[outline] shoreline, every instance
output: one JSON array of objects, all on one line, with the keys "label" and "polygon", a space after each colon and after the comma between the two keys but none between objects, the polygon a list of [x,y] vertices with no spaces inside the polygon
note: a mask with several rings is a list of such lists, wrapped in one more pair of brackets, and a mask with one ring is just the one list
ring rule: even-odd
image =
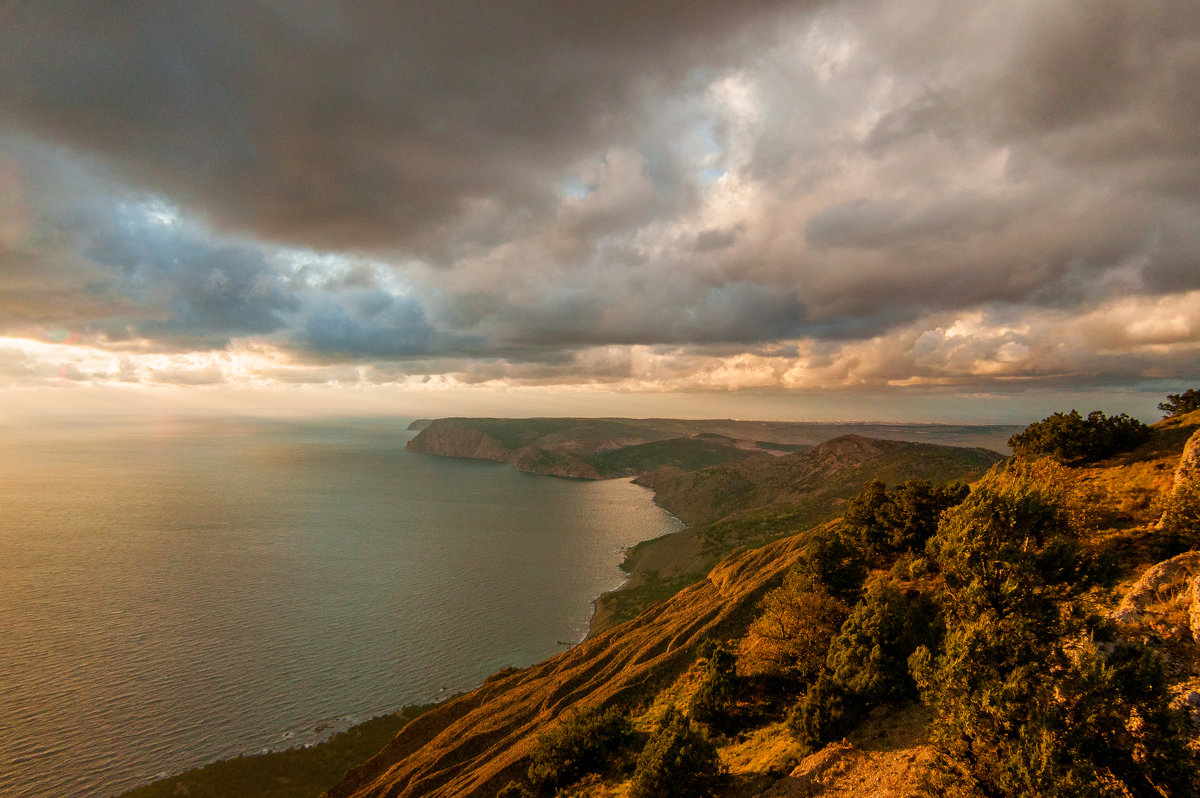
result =
[{"label": "shoreline", "polygon": [[[589,618],[587,631],[580,643],[587,641],[597,630],[598,621],[603,622],[609,620],[604,613],[613,614],[613,609],[604,606],[606,600],[629,589],[634,589],[640,585],[630,586],[636,577],[641,576],[636,570],[628,567],[635,552],[640,547],[685,532],[689,527],[685,522],[657,501],[657,491],[651,488],[639,485],[650,491],[652,503],[664,512],[679,527],[673,531],[635,543],[622,549],[622,558],[618,566],[625,576],[620,585],[597,596],[591,602],[592,612]],[[633,484],[636,477],[621,478]],[[601,631],[612,627],[606,626]]]},{"label": "shoreline", "polygon": [[[390,719],[397,719],[395,730],[374,750],[363,756],[364,760],[375,754],[411,720],[456,698],[477,689],[513,665],[508,665],[487,675],[474,685],[448,693],[437,700],[426,703],[406,704],[395,710],[381,712],[361,720],[346,716],[316,720],[299,729],[283,731],[283,741],[327,724],[315,738],[293,744],[242,752],[171,774],[155,774],[149,782],[113,796],[111,798],[164,798],[180,789],[189,790],[189,783],[229,779],[227,771],[237,771],[239,779],[250,778],[257,774],[273,772],[279,760],[320,759],[326,755],[327,749],[338,746],[347,737],[378,735],[380,729],[391,727]],[[597,616],[604,611],[599,605],[605,598],[623,591],[637,575],[624,568],[631,554],[638,546],[677,534],[688,528],[684,522],[656,501],[655,491],[651,490],[653,506],[663,511],[678,529],[619,548],[620,558],[616,565],[624,576],[618,586],[600,593],[590,601],[591,610],[581,637],[573,643],[555,641],[560,650],[520,668],[531,667],[588,641],[596,629]],[[530,474],[537,477],[565,478],[557,474]],[[633,483],[634,476],[609,478]],[[340,722],[343,718],[349,721],[344,727]],[[437,455],[461,459],[452,455]],[[276,778],[288,778],[277,774]]]},{"label": "shoreline", "polygon": [[460,694],[456,694],[436,703],[408,705],[394,712],[377,715],[335,733],[322,741],[275,751],[241,754],[212,762],[152,781],[119,794],[112,798],[171,798],[178,795],[217,795],[263,794],[284,795],[280,790],[284,785],[293,788],[288,794],[317,796],[337,782],[347,770],[376,754],[408,723]]}]

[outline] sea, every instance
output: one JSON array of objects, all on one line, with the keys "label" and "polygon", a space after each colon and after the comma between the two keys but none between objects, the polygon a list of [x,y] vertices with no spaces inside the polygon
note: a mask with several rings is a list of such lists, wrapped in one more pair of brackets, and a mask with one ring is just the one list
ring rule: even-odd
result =
[{"label": "sea", "polygon": [[0,797],[112,796],[164,776],[236,755],[308,745],[375,715],[465,692],[502,667],[530,665],[564,650],[585,637],[594,599],[624,581],[618,565],[627,546],[680,529],[680,522],[652,503],[650,492],[625,480],[587,482],[517,473],[509,465],[407,453],[407,419],[261,420],[163,417],[128,420],[76,420],[0,431]]}]

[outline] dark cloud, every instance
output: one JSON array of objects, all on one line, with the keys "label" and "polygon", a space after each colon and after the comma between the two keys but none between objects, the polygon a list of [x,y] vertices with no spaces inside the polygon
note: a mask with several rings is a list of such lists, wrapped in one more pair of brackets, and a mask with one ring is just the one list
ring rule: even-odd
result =
[{"label": "dark cloud", "polygon": [[[320,372],[278,371],[280,382],[321,381],[347,361],[371,383],[448,373],[467,383],[640,380],[642,361],[667,384],[706,388],[726,377],[744,386],[1069,379],[1195,374],[1200,328],[1186,301],[1200,279],[1200,3],[1063,0],[962,3],[940,0],[719,3],[290,3],[265,1],[235,4],[17,5],[0,31],[0,317],[7,331],[64,329],[181,351],[249,342],[282,349]],[[163,223],[147,211],[156,197],[181,209],[178,222]]]},{"label": "dark cloud", "polygon": [[[92,290],[123,294],[142,304],[164,310],[167,318],[147,320],[134,325],[135,332],[159,339],[174,340],[194,346],[222,346],[232,338],[273,332],[284,326],[283,314],[296,310],[299,305],[261,251],[248,246],[216,245],[171,223],[158,222],[141,213],[127,211],[114,218],[102,220],[87,238],[84,253],[93,261],[112,270],[112,283],[100,283]],[[120,329],[111,323],[102,326],[110,337],[120,336]]]},{"label": "dark cloud", "polygon": [[[52,193],[29,204],[33,218],[23,241],[0,260],[0,285],[9,289],[1,301],[3,332],[115,345],[146,346],[173,351],[221,349],[237,339],[256,338],[312,352],[315,356],[390,357],[426,354],[452,336],[438,336],[427,323],[419,300],[379,286],[381,275],[369,264],[336,257],[273,252],[253,242],[222,239],[185,220],[160,200],[124,198],[105,204],[87,192],[71,201],[65,194]],[[217,381],[220,371],[155,371],[152,381],[199,384]],[[64,180],[65,164],[41,164],[50,179],[36,182],[40,188]]]},{"label": "dark cloud", "polygon": [[174,2],[91,5],[59,1],[18,4],[0,27],[0,104],[11,123],[107,155],[138,183],[170,194],[223,227],[251,231],[275,239],[353,247],[404,242],[482,197],[524,203],[544,201],[544,177],[568,166],[581,155],[632,135],[647,114],[641,103],[655,89],[677,85],[700,67],[721,65],[755,43],[777,11],[808,5],[767,0],[731,4],[712,0],[585,3],[523,2]]},{"label": "dark cloud", "polygon": [[340,304],[330,299],[323,299],[307,310],[296,343],[305,349],[323,356],[381,357],[386,358],[429,354],[435,347],[435,333],[426,321],[423,308],[420,303],[410,297],[397,297],[385,291],[357,291],[349,296],[342,296]]}]

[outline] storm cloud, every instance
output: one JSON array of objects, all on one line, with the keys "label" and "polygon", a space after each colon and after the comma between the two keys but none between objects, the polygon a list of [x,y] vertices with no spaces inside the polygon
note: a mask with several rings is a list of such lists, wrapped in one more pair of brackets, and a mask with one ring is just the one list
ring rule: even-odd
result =
[{"label": "storm cloud", "polygon": [[[191,352],[254,348],[274,353],[260,372],[303,383],[298,367],[368,382],[448,376],[464,384],[611,384],[648,390],[895,385],[1103,384],[1191,379],[1200,369],[1200,40],[1200,1],[1028,0],[964,4],[937,0],[716,3],[334,3],[262,1],[243,3],[14,4],[0,22],[0,332],[46,342],[63,331],[104,350]],[[189,380],[229,378],[229,367],[202,365]]]}]

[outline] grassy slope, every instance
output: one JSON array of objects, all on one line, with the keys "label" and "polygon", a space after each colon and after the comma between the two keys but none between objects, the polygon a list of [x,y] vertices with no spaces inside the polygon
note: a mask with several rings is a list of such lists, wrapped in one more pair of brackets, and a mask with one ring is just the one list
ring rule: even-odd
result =
[{"label": "grassy slope", "polygon": [[762,456],[761,451],[749,451],[734,447],[734,440],[719,436],[699,436],[690,438],[675,438],[632,445],[595,453],[587,459],[602,477],[622,477],[635,476],[650,470],[665,466],[688,471],[739,461],[751,457]]}]

